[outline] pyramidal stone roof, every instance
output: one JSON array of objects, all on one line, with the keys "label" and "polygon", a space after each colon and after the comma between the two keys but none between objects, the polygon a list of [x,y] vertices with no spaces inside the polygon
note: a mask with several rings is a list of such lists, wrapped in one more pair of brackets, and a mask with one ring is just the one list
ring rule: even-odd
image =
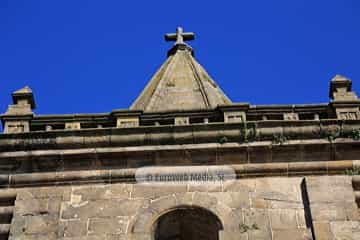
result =
[{"label": "pyramidal stone roof", "polygon": [[337,74],[330,80],[334,82],[335,81],[351,81],[351,80],[339,74]]},{"label": "pyramidal stone roof", "polygon": [[194,58],[192,48],[183,41],[194,39],[194,33],[184,33],[179,26],[175,34],[166,34],[164,38],[168,41],[175,41],[174,46],[169,50],[167,59],[160,68],[154,75],[142,92],[134,102],[130,109],[142,110],[146,112],[179,111],[183,110],[212,109],[219,105],[227,104],[231,103],[230,99],[227,97],[216,83],[199,63]]},{"label": "pyramidal stone roof", "polygon": [[14,95],[19,94],[23,94],[32,93],[31,87],[30,89],[28,86],[26,86],[22,88],[13,92],[13,94],[16,94]]}]

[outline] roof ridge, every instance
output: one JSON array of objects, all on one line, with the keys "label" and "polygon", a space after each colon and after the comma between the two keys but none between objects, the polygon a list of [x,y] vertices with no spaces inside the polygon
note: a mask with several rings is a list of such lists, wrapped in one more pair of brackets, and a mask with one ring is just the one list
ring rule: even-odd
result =
[{"label": "roof ridge", "polygon": [[195,66],[194,65],[193,58],[188,56],[187,56],[189,60],[189,64],[194,74],[196,80],[199,86],[201,94],[202,94],[204,100],[207,107],[211,107],[210,103],[205,90],[204,86]]}]

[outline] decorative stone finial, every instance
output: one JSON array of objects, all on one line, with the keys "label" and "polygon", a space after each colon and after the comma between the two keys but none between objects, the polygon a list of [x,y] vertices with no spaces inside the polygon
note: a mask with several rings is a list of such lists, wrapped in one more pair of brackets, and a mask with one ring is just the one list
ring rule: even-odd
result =
[{"label": "decorative stone finial", "polygon": [[175,44],[173,45],[184,45],[185,43],[184,41],[194,40],[195,36],[196,35],[192,32],[183,32],[183,30],[181,27],[177,27],[176,32],[177,33],[169,33],[165,35],[165,40],[168,41],[175,41]]},{"label": "decorative stone finial", "polygon": [[337,75],[330,81],[330,90],[329,95],[332,100],[331,105],[335,111],[338,119],[347,120],[355,120],[360,119],[360,102],[356,94],[352,89],[352,81],[341,75]]},{"label": "decorative stone finial", "polygon": [[27,85],[25,87],[13,92],[12,95],[13,100],[13,104],[8,106],[7,111],[2,115],[0,117],[3,123],[4,133],[15,133],[30,132],[30,122],[33,116],[33,112],[32,111],[35,107],[35,103],[33,94],[31,89]]},{"label": "decorative stone finial", "polygon": [[349,79],[345,77],[338,74],[332,78],[332,79],[330,83],[330,88],[329,97],[334,100],[343,100],[347,101],[352,100],[357,100],[357,96],[356,95],[352,90],[352,81]]},{"label": "decorative stone finial", "polygon": [[20,105],[28,104],[31,106],[31,110],[35,108],[35,103],[33,93],[31,89],[27,86],[24,87],[12,93],[13,104]]}]

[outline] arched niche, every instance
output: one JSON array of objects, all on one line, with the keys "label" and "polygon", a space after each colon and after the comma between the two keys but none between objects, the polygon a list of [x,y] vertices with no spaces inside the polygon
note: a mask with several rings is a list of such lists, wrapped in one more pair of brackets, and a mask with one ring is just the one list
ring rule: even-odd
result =
[{"label": "arched niche", "polygon": [[165,196],[153,201],[146,207],[140,210],[132,220],[127,228],[132,240],[154,240],[155,233],[157,224],[160,218],[166,214],[177,209],[192,208],[199,208],[209,212],[214,216],[220,224],[221,228],[220,239],[226,239],[227,232],[232,232],[237,230],[239,225],[238,218],[240,217],[236,214],[234,214],[231,208],[225,204],[221,203],[217,198],[206,193],[198,192],[189,192],[185,193],[182,193]]},{"label": "arched niche", "polygon": [[219,240],[219,233],[223,228],[222,224],[218,217],[210,211],[206,209],[200,207],[188,206],[178,207],[167,212],[160,216],[154,224],[153,229],[153,240]]}]

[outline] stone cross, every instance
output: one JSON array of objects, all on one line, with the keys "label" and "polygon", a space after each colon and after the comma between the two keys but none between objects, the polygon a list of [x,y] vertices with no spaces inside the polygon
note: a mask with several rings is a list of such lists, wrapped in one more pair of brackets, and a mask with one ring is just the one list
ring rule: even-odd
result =
[{"label": "stone cross", "polygon": [[183,32],[183,30],[181,27],[177,27],[176,32],[177,33],[169,33],[165,35],[165,40],[168,41],[175,41],[175,45],[180,44],[185,44],[184,40],[185,41],[189,40],[193,40],[195,37],[194,33],[190,32]]}]

